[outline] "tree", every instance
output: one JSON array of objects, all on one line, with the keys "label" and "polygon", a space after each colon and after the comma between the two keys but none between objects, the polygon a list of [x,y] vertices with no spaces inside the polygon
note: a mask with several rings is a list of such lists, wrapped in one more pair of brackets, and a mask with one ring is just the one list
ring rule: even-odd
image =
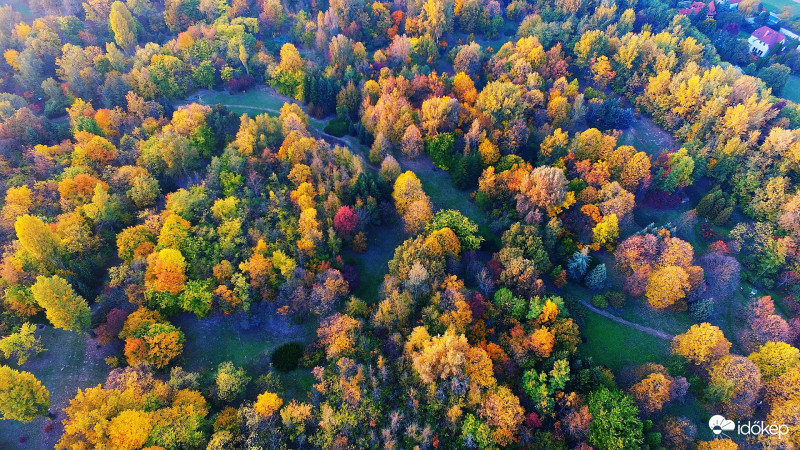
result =
[{"label": "tree", "polygon": [[619,236],[619,228],[617,216],[616,214],[609,214],[611,215],[604,216],[600,222],[592,229],[593,237],[593,244],[598,248],[604,245],[611,248]]},{"label": "tree", "polygon": [[499,386],[493,391],[486,395],[481,402],[479,413],[480,417],[491,427],[493,440],[500,446],[505,446],[514,442],[517,431],[524,419],[524,410],[520,405],[519,399],[506,386]]},{"label": "tree", "polygon": [[219,399],[226,402],[230,402],[236,399],[239,395],[243,393],[250,380],[246,373],[245,369],[241,367],[236,367],[231,361],[221,363],[218,367],[217,374],[215,380],[216,391]]},{"label": "tree", "polygon": [[443,131],[451,131],[457,123],[460,104],[457,99],[445,96],[443,97],[434,97],[427,99],[423,102],[421,107],[422,125],[425,129],[428,135],[435,135],[443,129]]},{"label": "tree", "polygon": [[125,410],[111,420],[108,426],[108,437],[110,442],[115,448],[126,449],[133,449],[140,448],[144,446],[154,426],[152,415],[148,412],[135,410]]},{"label": "tree", "polygon": [[155,236],[150,232],[148,228],[142,225],[129,227],[121,231],[117,236],[117,248],[119,257],[124,261],[129,262],[136,258],[144,257],[152,251],[155,245]]},{"label": "tree", "polygon": [[593,290],[597,291],[603,289],[605,285],[607,275],[606,268],[605,264],[599,264],[592,269],[586,276],[584,280],[586,286]]},{"label": "tree", "polygon": [[676,266],[669,266],[656,269],[649,278],[647,286],[646,294],[649,304],[657,309],[663,309],[668,307],[685,298],[686,293],[691,286],[689,283],[689,276],[683,268]]},{"label": "tree", "polygon": [[147,362],[157,368],[164,368],[183,351],[184,333],[174,326],[168,323],[156,312],[140,307],[138,310],[128,316],[119,337],[125,340],[124,352],[130,366],[136,365],[142,362]]},{"label": "tree", "polygon": [[305,99],[304,84],[305,75],[304,70],[305,63],[294,45],[290,43],[286,43],[281,47],[280,54],[280,62],[272,76],[272,83],[280,93],[302,101]]},{"label": "tree", "polygon": [[598,390],[591,392],[587,401],[592,420],[589,431],[589,443],[597,448],[614,449],[627,449],[640,448],[644,442],[643,435],[643,426],[638,416],[639,411],[631,397],[618,390],[608,390],[605,386]]},{"label": "tree", "polygon": [[179,389],[173,382],[167,383],[154,376],[147,364],[139,366],[113,370],[102,385],[79,390],[64,411],[64,432],[55,447],[61,450],[76,448],[108,448],[131,449],[151,445],[157,447],[196,448],[205,445],[206,435],[204,428],[209,408],[201,393],[190,388]]},{"label": "tree", "polygon": [[72,286],[65,280],[59,276],[45,277],[39,275],[31,289],[35,300],[45,311],[47,317],[54,327],[72,331],[81,331],[89,328],[91,320],[91,312],[86,301],[74,292]]},{"label": "tree", "polygon": [[334,216],[334,228],[341,237],[346,238],[351,237],[358,227],[358,217],[354,211],[348,206],[341,206]]},{"label": "tree", "polygon": [[412,124],[404,132],[401,143],[401,147],[403,154],[412,159],[413,159],[420,154],[423,148],[423,139],[420,131],[416,126]]},{"label": "tree", "polygon": [[787,81],[791,73],[791,69],[785,65],[776,63],[763,68],[759,70],[757,76],[777,95],[781,94]]},{"label": "tree", "polygon": [[21,246],[25,250],[38,260],[48,264],[60,263],[60,239],[42,220],[37,217],[25,214],[17,218],[15,225],[15,230]]},{"label": "tree", "polygon": [[650,374],[630,388],[630,392],[642,412],[646,414],[652,414],[661,410],[666,403],[670,401],[670,395],[672,384],[672,379],[664,374],[656,372]]},{"label": "tree", "polygon": [[522,102],[522,96],[519,86],[507,81],[494,81],[487,84],[485,88],[481,91],[477,98],[476,107],[481,111],[488,115],[493,125],[498,126],[506,124],[515,119],[522,117],[524,110]]},{"label": "tree", "polygon": [[741,264],[733,257],[714,252],[703,255],[699,261],[700,265],[703,269],[705,275],[706,285],[706,294],[710,297],[720,300],[726,299],[734,293],[739,285],[740,278]]},{"label": "tree", "polygon": [[719,328],[708,323],[704,323],[694,325],[686,332],[675,337],[672,342],[672,353],[682,356],[692,363],[699,365],[705,365],[723,356],[728,354],[731,344],[725,337],[723,333]]},{"label": "tree", "polygon": [[757,365],[747,358],[736,355],[729,355],[721,358],[709,368],[709,383],[706,396],[721,404],[723,409],[719,412],[724,414],[726,418],[745,418],[751,416],[762,386],[761,373]]},{"label": "tree", "polygon": [[317,335],[321,344],[325,350],[327,358],[332,359],[338,359],[338,357],[351,355],[355,348],[356,339],[361,328],[361,322],[345,314],[336,313],[321,322],[320,326],[317,330]]},{"label": "tree", "polygon": [[477,235],[478,230],[478,226],[468,218],[458,211],[452,210],[444,210],[436,213],[426,226],[426,230],[429,234],[447,227],[452,230],[459,239],[460,245],[463,250],[477,250],[483,240],[483,236]]},{"label": "tree", "polygon": [[519,188],[520,193],[516,195],[517,209],[524,218],[526,222],[531,223],[539,222],[541,217],[541,210],[548,212],[561,205],[567,198],[567,188],[568,182],[562,169],[552,167],[542,166],[535,169],[523,178]]},{"label": "tree", "polygon": [[120,47],[127,52],[131,51],[133,46],[136,42],[136,22],[125,4],[119,1],[115,1],[111,6],[109,18],[109,23],[114,34],[115,40]]},{"label": "tree", "polygon": [[450,170],[453,164],[453,155],[455,147],[455,140],[452,133],[443,133],[427,137],[425,140],[425,150],[431,158],[434,164],[441,169],[446,170]]},{"label": "tree", "polygon": [[800,350],[787,343],[781,342],[768,342],[760,347],[758,351],[751,354],[747,357],[757,365],[765,381],[769,381],[781,375],[800,363]]},{"label": "tree", "polygon": [[280,409],[283,404],[283,400],[276,394],[268,391],[258,395],[256,403],[253,405],[256,412],[263,417],[268,418],[274,415]]},{"label": "tree", "polygon": [[458,78],[458,74],[465,74],[469,76],[477,75],[477,74],[480,69],[480,45],[472,41],[469,45],[462,46],[456,55],[454,62],[454,71],[457,73],[456,78]]},{"label": "tree", "polygon": [[145,277],[148,285],[158,292],[167,292],[171,294],[177,294],[183,290],[186,279],[186,262],[180,251],[170,248],[165,248],[148,256],[148,267]]},{"label": "tree", "polygon": [[50,405],[50,396],[46,388],[30,373],[16,370],[4,365],[0,365],[0,418],[7,420],[17,420],[23,422],[30,422],[38,416],[46,415]]},{"label": "tree", "polygon": [[9,220],[9,224],[24,214],[28,214],[33,206],[32,190],[26,185],[24,185],[17,187],[9,187],[6,192],[5,203],[0,213],[0,217],[5,220]]},{"label": "tree", "polygon": [[0,350],[3,354],[4,358],[9,359],[13,356],[17,359],[17,365],[23,365],[32,354],[37,354],[45,350],[40,341],[35,335],[36,326],[27,322],[21,325],[20,330],[0,339]]},{"label": "tree", "polygon": [[397,211],[403,218],[407,232],[412,233],[421,230],[432,216],[432,208],[428,196],[424,193],[421,183],[414,173],[410,171],[406,171],[398,177],[394,184],[393,197]]}]

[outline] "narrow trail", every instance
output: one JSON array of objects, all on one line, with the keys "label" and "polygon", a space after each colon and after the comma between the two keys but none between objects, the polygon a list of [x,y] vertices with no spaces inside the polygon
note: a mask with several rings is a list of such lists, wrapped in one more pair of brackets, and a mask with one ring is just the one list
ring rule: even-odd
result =
[{"label": "narrow trail", "polygon": [[598,314],[616,322],[661,339],[671,341],[675,336],[656,329],[634,323],[619,317],[604,310],[598,308],[583,300],[579,300],[582,305],[588,309]]}]

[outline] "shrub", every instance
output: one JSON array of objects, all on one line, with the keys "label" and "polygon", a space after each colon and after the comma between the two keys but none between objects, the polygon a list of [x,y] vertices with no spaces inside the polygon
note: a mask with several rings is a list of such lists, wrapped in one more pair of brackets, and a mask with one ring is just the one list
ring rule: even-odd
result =
[{"label": "shrub", "polygon": [[705,322],[709,319],[713,312],[714,306],[713,299],[707,298],[693,302],[689,304],[689,312],[690,316],[696,323],[700,323]]},{"label": "shrub", "polygon": [[624,307],[626,300],[625,294],[619,291],[611,291],[606,294],[606,298],[611,306],[617,309],[620,309]]},{"label": "shrub", "polygon": [[584,282],[588,288],[594,290],[598,290],[602,289],[605,285],[606,279],[606,269],[605,264],[600,264],[590,271],[585,277]]},{"label": "shrub", "polygon": [[303,357],[304,347],[301,343],[295,342],[290,342],[279,347],[272,353],[272,363],[276,370],[283,372],[288,372],[294,370],[298,367],[300,359]]},{"label": "shrub", "polygon": [[337,118],[330,120],[324,129],[324,132],[333,136],[338,137],[343,137],[348,132],[349,128],[348,123],[344,120]]},{"label": "shrub", "polygon": [[599,294],[592,296],[591,302],[595,307],[603,309],[604,308],[608,308],[609,304],[608,300],[605,295]]},{"label": "shrub", "polygon": [[455,143],[454,136],[450,133],[444,133],[431,137],[425,138],[425,150],[429,155],[436,166],[444,170],[449,170],[453,161],[453,155]]}]

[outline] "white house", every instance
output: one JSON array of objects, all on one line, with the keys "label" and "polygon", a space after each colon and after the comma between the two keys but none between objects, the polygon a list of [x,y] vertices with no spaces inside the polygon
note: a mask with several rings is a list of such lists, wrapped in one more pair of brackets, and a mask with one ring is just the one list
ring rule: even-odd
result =
[{"label": "white house", "polygon": [[748,41],[750,48],[750,52],[760,57],[764,57],[768,55],[772,49],[776,47],[779,44],[785,44],[787,39],[785,35],[766,26],[762,26],[753,32],[749,38]]},{"label": "white house", "polygon": [[730,10],[738,10],[739,4],[741,0],[715,0],[715,1],[718,5],[723,6],[726,4]]},{"label": "white house", "polygon": [[784,27],[782,27],[778,30],[785,35],[788,39],[798,41],[796,40],[800,40],[800,34],[797,33],[791,29]]}]

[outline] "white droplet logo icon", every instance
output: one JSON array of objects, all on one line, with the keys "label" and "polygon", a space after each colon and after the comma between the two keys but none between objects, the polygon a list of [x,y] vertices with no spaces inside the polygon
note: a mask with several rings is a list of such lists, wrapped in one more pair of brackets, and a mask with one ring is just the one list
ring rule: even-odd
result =
[{"label": "white droplet logo icon", "polygon": [[719,435],[724,431],[731,431],[735,429],[735,425],[733,421],[725,419],[722,415],[715,415],[710,418],[709,423],[709,427],[715,435]]}]

